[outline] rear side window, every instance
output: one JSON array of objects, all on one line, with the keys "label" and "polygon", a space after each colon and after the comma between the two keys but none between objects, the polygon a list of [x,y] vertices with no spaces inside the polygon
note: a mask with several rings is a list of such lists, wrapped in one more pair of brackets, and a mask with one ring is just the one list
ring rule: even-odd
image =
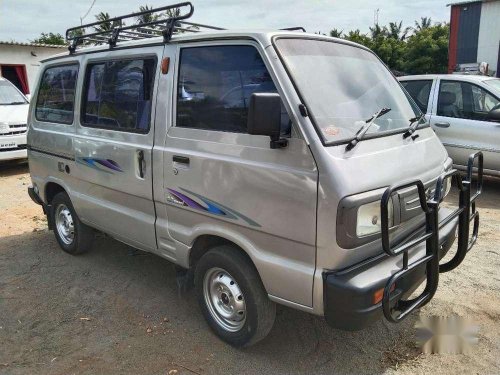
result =
[{"label": "rear side window", "polygon": [[[182,49],[180,62],[177,98],[177,109],[176,126],[209,130],[243,133],[247,133],[247,120],[250,98],[253,93],[277,93],[276,88],[258,51],[253,46],[212,46],[187,48]],[[285,134],[289,132],[290,121],[286,111],[282,105],[282,130]]]},{"label": "rear side window", "polygon": [[108,61],[88,64],[86,73],[82,107],[82,122],[84,126],[134,132],[147,133],[150,127],[150,121],[156,62],[153,58],[147,59]]},{"label": "rear side window", "polygon": [[422,112],[427,113],[429,98],[432,85],[432,80],[419,80],[417,81],[402,81],[401,83],[422,111]]},{"label": "rear side window", "polygon": [[72,124],[74,116],[74,111],[75,91],[79,68],[77,64],[46,68],[44,72],[40,84],[35,110],[35,117],[39,121],[68,124]]}]

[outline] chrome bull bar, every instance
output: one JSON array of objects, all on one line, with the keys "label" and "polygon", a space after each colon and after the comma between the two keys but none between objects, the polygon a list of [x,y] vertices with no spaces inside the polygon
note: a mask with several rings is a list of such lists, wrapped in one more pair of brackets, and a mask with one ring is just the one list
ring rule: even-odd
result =
[{"label": "chrome bull bar", "polygon": [[[483,154],[479,152],[469,156],[467,175],[463,180],[458,171],[454,169],[441,175],[437,181],[434,196],[428,200],[423,182],[416,180],[395,185],[388,188],[383,195],[381,202],[381,226],[382,246],[385,253],[392,257],[402,256],[403,262],[402,268],[391,276],[384,289],[382,304],[384,316],[391,322],[399,322],[409,315],[412,311],[425,305],[433,298],[439,283],[439,273],[451,271],[460,265],[477,240],[479,227],[479,214],[476,209],[476,201],[482,191],[483,181]],[[388,206],[390,198],[399,191],[413,187],[417,188],[420,205],[425,215],[425,233],[419,237],[395,247],[391,248]],[[397,293],[397,282],[419,267],[425,265],[426,286],[423,292],[415,298],[404,300],[391,301],[391,296]],[[451,222],[458,217],[458,245],[456,253],[451,260],[443,264],[439,263],[440,246],[439,241],[439,230]],[[459,188],[459,207],[440,222],[438,217],[439,207],[444,198],[444,184],[447,179],[453,180]],[[425,242],[426,255],[409,264],[409,252],[413,247]],[[475,192],[471,193],[475,168],[477,172],[477,188]],[[470,222],[473,222],[472,236],[470,240]],[[473,167],[477,162],[477,167]]]}]

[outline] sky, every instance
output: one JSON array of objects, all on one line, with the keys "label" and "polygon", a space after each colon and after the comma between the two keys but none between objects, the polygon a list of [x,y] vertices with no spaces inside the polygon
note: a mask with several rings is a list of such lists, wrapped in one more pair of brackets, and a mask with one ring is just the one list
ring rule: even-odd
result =
[{"label": "sky", "polygon": [[[228,28],[237,29],[256,28],[275,29],[298,26],[303,26],[310,32],[320,32],[327,33],[334,28],[346,31],[358,29],[366,33],[374,23],[374,11],[379,8],[379,24],[384,25],[394,21],[403,21],[404,26],[411,26],[422,17],[431,17],[433,21],[449,21],[450,8],[446,6],[452,0],[285,0],[191,0],[195,7],[195,11],[192,21]],[[93,0],[0,0],[0,40],[24,42],[34,39],[42,32],[51,32],[64,34],[66,29],[80,24],[80,19],[88,10]],[[114,16],[130,13],[138,10],[140,5],[162,6],[172,3],[176,0],[96,0],[95,4],[88,16],[82,22],[89,23],[94,21],[94,15],[100,12],[106,12]]]}]

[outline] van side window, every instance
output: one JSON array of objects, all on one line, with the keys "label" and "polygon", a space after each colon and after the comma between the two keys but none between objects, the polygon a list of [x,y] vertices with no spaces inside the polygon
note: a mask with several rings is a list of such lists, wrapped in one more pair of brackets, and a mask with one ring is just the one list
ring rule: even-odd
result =
[{"label": "van side window", "polygon": [[148,133],[150,126],[150,120],[156,63],[155,59],[120,60],[92,63],[87,65],[82,106],[82,125],[92,127],[135,132]]},{"label": "van side window", "polygon": [[74,111],[75,91],[77,80],[79,67],[76,63],[71,65],[57,66],[47,68],[44,72],[40,84],[35,110],[35,117],[38,121],[67,124],[72,124],[74,116]]},{"label": "van side window", "polygon": [[[181,127],[220,131],[243,133],[247,133],[247,123],[248,109],[250,98],[253,93],[277,93],[276,88],[268,71],[258,51],[253,46],[210,46],[208,47],[188,47],[181,50],[177,95],[177,107],[176,126]],[[290,132],[290,121],[286,111],[282,105],[282,128],[286,134]]]},{"label": "van side window", "polygon": [[408,92],[423,113],[427,113],[428,105],[429,98],[433,80],[412,80],[410,81],[402,81],[401,83]]}]

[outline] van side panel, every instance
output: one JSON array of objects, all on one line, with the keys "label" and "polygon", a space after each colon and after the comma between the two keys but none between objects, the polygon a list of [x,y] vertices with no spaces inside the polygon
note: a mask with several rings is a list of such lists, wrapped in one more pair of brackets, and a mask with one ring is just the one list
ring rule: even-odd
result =
[{"label": "van side panel", "polygon": [[[310,308],[312,304],[312,287],[316,256],[316,211],[318,171],[310,150],[305,141],[297,136],[290,138],[288,147],[280,149],[270,149],[270,137],[231,132],[216,131],[170,126],[174,117],[177,97],[175,93],[176,81],[171,78],[166,84],[167,92],[174,93],[168,98],[160,98],[158,112],[164,112],[168,122],[167,131],[162,140],[156,139],[154,150],[156,164],[155,173],[155,198],[158,216],[157,227],[159,250],[167,257],[186,267],[190,266],[189,261],[189,250],[199,236],[212,235],[233,242],[249,255],[256,267],[267,291],[271,296]],[[248,41],[203,42],[195,46],[239,44],[256,45]],[[158,164],[160,160],[164,179],[161,186],[156,179],[160,174]],[[165,55],[172,56],[175,52],[172,47],[166,47]],[[266,64],[271,76],[275,79],[271,64]],[[265,54],[261,52],[263,59],[267,63]],[[175,73],[171,62],[171,74]],[[178,70],[178,60],[175,65]]]},{"label": "van side panel", "polygon": [[[142,250],[152,251],[156,249],[156,236],[154,226],[156,218],[152,192],[152,149],[153,145],[156,93],[159,68],[163,47],[157,46],[85,55],[83,61],[87,71],[89,63],[97,63],[105,61],[121,61],[132,59],[154,58],[156,60],[149,132],[144,134],[119,128],[108,129],[84,126],[81,114],[82,99],[77,110],[78,120],[74,142],[76,167],[74,175],[78,182],[78,191],[73,193],[78,213],[84,222]],[[85,94],[85,82],[82,86],[82,98]],[[141,177],[141,167],[144,173]]]},{"label": "van side panel", "polygon": [[[73,174],[75,167],[74,146],[73,146],[76,118],[75,114],[72,124],[65,124],[52,122],[40,121],[36,119],[35,110],[40,84],[37,84],[30,106],[28,120],[28,132],[27,136],[28,152],[30,172],[32,179],[39,189],[41,198],[47,203],[46,193],[45,189],[48,183],[52,182],[61,186],[70,194],[77,189],[77,183]],[[58,60],[45,64],[41,70],[38,79],[40,81],[46,69],[65,65],[74,64],[79,65],[78,79],[76,87],[75,104],[76,106],[79,100],[79,87],[81,83],[81,71],[80,58],[71,57]]]}]

